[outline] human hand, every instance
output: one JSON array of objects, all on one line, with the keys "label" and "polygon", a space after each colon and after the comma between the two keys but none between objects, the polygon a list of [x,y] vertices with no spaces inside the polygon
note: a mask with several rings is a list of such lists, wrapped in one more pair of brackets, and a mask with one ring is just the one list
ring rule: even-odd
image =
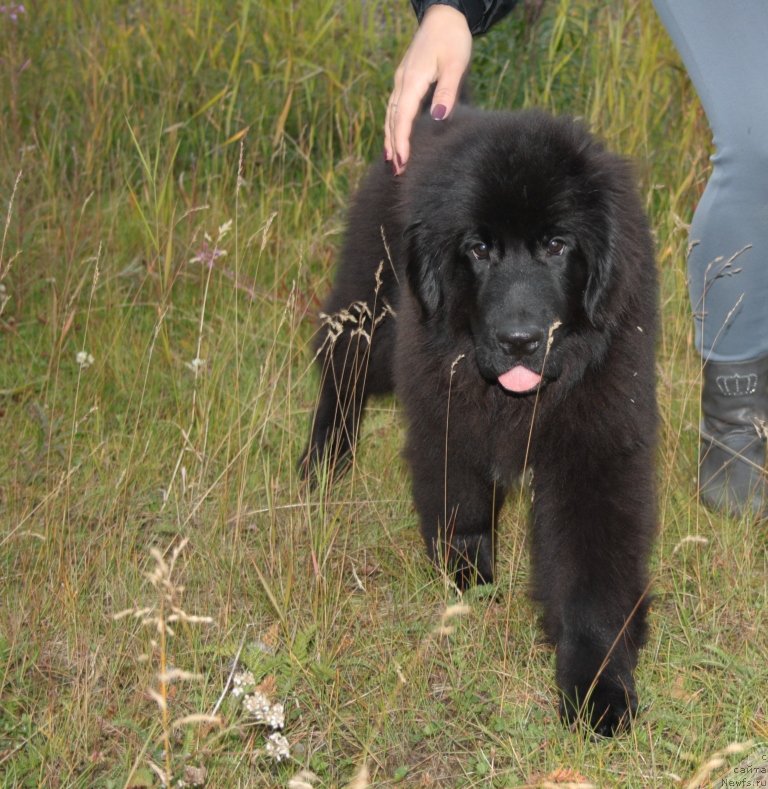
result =
[{"label": "human hand", "polygon": [[419,111],[422,100],[432,84],[437,83],[432,101],[431,116],[438,121],[449,115],[456,101],[461,80],[469,64],[472,47],[472,38],[466,18],[461,12],[449,6],[438,4],[428,8],[416,33],[395,74],[394,88],[388,102],[385,124],[385,159],[392,162],[397,176],[403,172],[410,153],[409,140],[413,123]]}]

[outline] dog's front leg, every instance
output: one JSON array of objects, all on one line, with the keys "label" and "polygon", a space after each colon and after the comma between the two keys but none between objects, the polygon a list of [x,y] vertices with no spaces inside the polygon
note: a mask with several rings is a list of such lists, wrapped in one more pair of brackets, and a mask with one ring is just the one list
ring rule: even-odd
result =
[{"label": "dog's front leg", "polygon": [[486,469],[474,459],[484,452],[477,439],[468,443],[459,426],[455,430],[449,429],[439,442],[435,442],[435,432],[422,422],[410,426],[406,451],[412,474],[414,502],[420,518],[421,531],[429,554],[438,568],[453,578],[461,590],[477,583],[492,583],[494,578],[494,531],[496,518],[504,499],[504,488],[490,480]]},{"label": "dog's front leg", "polygon": [[598,734],[611,735],[630,724],[638,706],[633,674],[639,649],[645,637],[648,597],[647,562],[655,526],[653,454],[650,447],[642,446],[612,456],[593,457],[578,447],[589,447],[589,441],[572,438],[559,462],[535,471],[534,523],[533,528],[534,597],[543,604],[545,629],[556,646],[557,680],[561,695],[560,713],[567,723],[585,722]]}]

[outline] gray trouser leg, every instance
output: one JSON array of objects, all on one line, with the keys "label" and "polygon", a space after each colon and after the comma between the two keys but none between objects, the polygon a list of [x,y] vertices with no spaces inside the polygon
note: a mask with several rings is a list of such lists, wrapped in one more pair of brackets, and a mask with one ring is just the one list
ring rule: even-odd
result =
[{"label": "gray trouser leg", "polygon": [[690,239],[693,246],[688,265],[690,298],[696,321],[696,344],[706,361],[741,361],[768,356],[768,43],[768,2],[764,0],[654,0],[655,7],[679,52],[699,96],[713,132],[716,150],[712,174],[692,220]]},{"label": "gray trouser leg", "polygon": [[765,423],[768,418],[768,44],[768,0],[654,0],[655,6],[681,56],[699,96],[713,132],[715,148],[712,174],[691,223],[688,269],[689,291],[696,329],[696,344],[704,359],[699,495],[706,505],[740,516],[747,514],[765,516],[768,505],[768,486],[764,469],[766,452]]}]

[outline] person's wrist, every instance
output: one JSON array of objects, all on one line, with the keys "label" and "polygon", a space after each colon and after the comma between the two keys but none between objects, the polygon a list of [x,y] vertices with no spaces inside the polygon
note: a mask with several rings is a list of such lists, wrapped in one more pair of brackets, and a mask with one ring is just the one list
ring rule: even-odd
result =
[{"label": "person's wrist", "polygon": [[428,22],[430,26],[433,24],[447,24],[451,25],[463,23],[469,31],[469,24],[463,12],[451,5],[444,3],[435,3],[427,8],[421,20],[421,26]]}]

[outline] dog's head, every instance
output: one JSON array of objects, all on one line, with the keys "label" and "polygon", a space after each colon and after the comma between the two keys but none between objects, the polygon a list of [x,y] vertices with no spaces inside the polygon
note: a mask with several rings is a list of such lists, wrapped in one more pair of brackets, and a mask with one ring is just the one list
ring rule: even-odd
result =
[{"label": "dog's head", "polygon": [[[407,223],[409,284],[421,307],[423,320],[439,322],[441,331],[472,334],[480,374],[513,393],[524,394],[535,390],[544,382],[558,377],[569,335],[609,331],[616,312],[616,295],[621,286],[618,265],[625,219],[622,203],[634,188],[624,161],[606,152],[578,122],[537,112],[500,114],[458,111],[452,126],[423,122],[414,137],[414,153],[406,175],[404,207]],[[636,198],[630,198],[632,211],[637,209]]]}]

